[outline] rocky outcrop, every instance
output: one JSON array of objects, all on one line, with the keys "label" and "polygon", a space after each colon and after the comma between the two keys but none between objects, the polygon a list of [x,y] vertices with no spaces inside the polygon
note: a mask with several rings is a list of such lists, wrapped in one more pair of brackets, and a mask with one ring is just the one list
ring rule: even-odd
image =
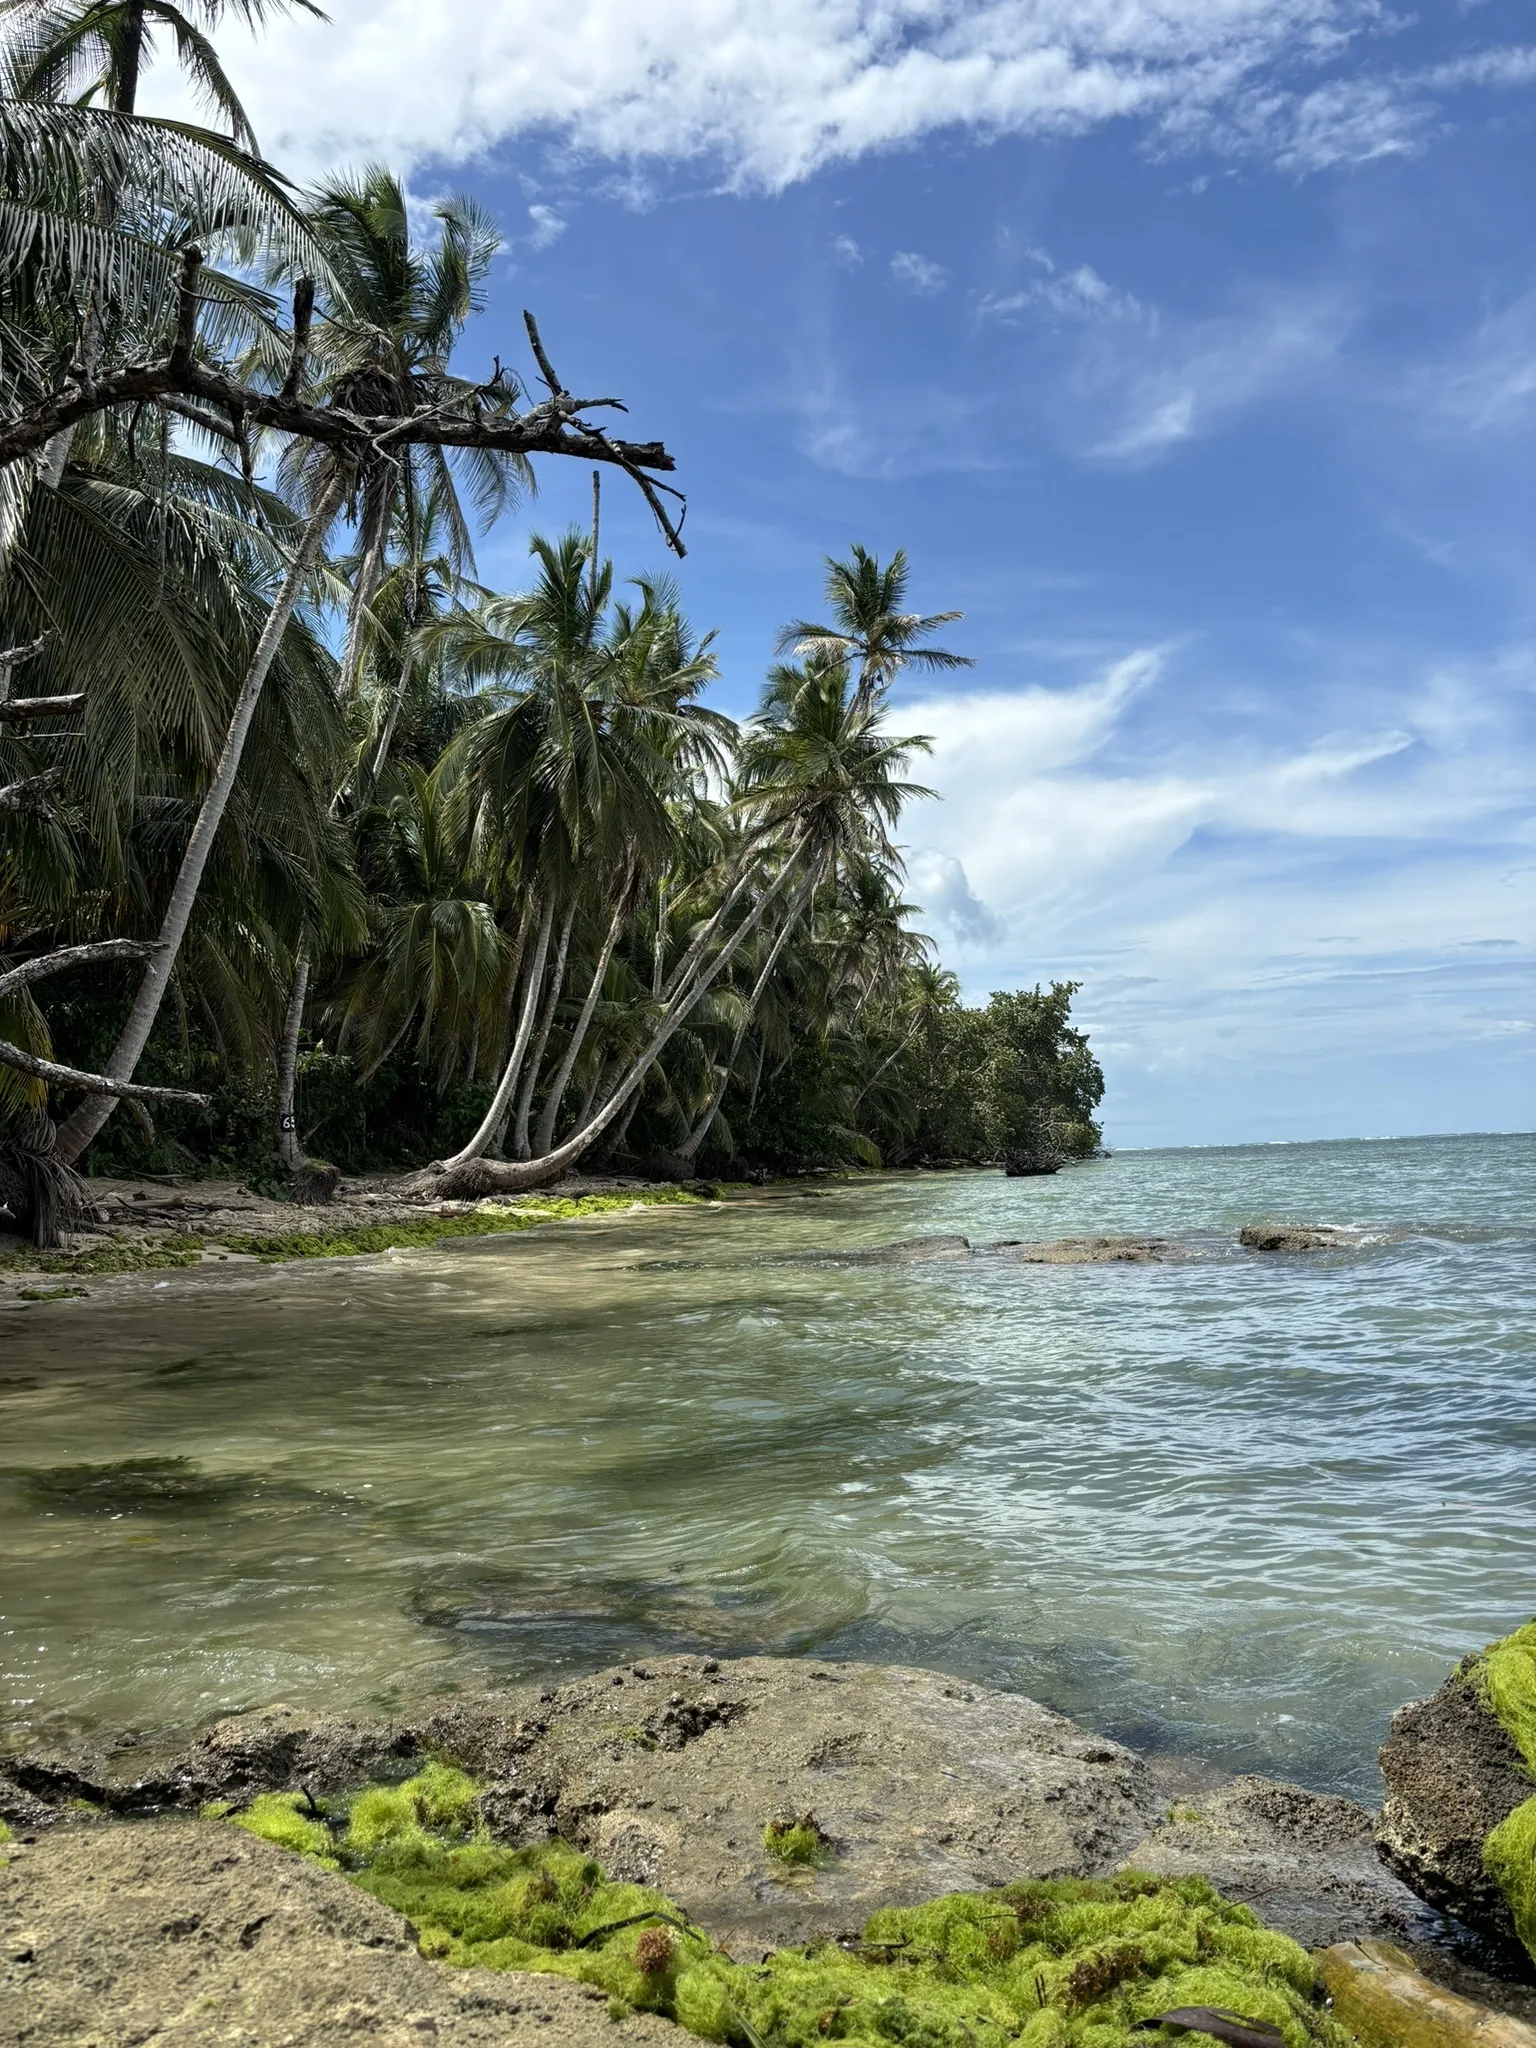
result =
[{"label": "rocky outcrop", "polygon": [[1482,1862],[1486,1836],[1534,1793],[1532,1781],[1514,1741],[1486,1703],[1476,1679],[1480,1658],[1469,1656],[1430,1698],[1406,1704],[1394,1717],[1379,1758],[1387,1792],[1375,1831],[1378,1850],[1385,1864],[1423,1898],[1506,1947],[1513,1959],[1522,1954],[1508,1902]]},{"label": "rocky outcrop", "polygon": [[1003,1240],[974,1245],[960,1234],[916,1237],[841,1256],[847,1260],[860,1263],[895,1264],[964,1261],[975,1258],[1014,1264],[1076,1265],[1080,1264],[1160,1262],[1181,1255],[1167,1239],[1136,1236],[1095,1236],[1048,1241]]},{"label": "rocky outcrop", "polygon": [[1406,1885],[1383,1870],[1375,1850],[1372,1815],[1352,1801],[1258,1776],[1241,1776],[1210,1792],[1175,1802],[1166,1818],[1126,1855],[1123,1867],[1173,1877],[1204,1875],[1228,1898],[1250,1905],[1264,1921],[1311,1949],[1370,1935],[1400,1942],[1435,1932],[1434,1917]]},{"label": "rocky outcrop", "polygon": [[[180,1752],[159,1756],[123,1749],[92,1759],[18,1759],[5,1768],[27,1795],[60,1806],[81,1798],[124,1813],[307,1786],[319,1795],[406,1772],[413,1756],[444,1754],[489,1783],[482,1807],[495,1835],[515,1843],[559,1835],[597,1855],[612,1876],[658,1884],[721,1938],[747,1952],[857,1927],[876,1908],[1025,1877],[1107,1872],[1150,1824],[1158,1799],[1141,1759],[1027,1699],[918,1670],[768,1659],[676,1658],[613,1669],[565,1686],[465,1697],[403,1722],[350,1722],[277,1708],[217,1724]],[[763,1847],[768,1822],[813,1813],[833,1850],[822,1866],[790,1870]]]},{"label": "rocky outcrop", "polygon": [[611,2021],[603,1996],[551,1976],[448,1970],[420,1956],[409,1924],[340,1877],[239,1830],[180,1817],[123,1824],[101,1821],[57,1827],[33,1841],[0,1850],[0,2039],[19,2048],[136,2048],[148,2042],[195,2048],[472,2048],[662,2048],[683,2038],[667,2022],[641,2014]]},{"label": "rocky outcrop", "polygon": [[1242,1226],[1237,1241],[1246,1248],[1267,1252],[1299,1252],[1335,1248],[1346,1240],[1340,1231],[1327,1227],[1308,1227],[1272,1224],[1253,1224]]}]

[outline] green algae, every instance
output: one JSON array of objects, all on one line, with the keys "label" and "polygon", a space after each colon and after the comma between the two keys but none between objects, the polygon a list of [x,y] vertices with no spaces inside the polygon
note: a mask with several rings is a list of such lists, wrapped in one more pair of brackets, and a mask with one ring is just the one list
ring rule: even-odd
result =
[{"label": "green algae", "polygon": [[[1532,1776],[1536,1778],[1536,1621],[1531,1621],[1486,1649],[1478,1667],[1478,1678],[1485,1701],[1510,1736]],[[1536,1794],[1511,1812],[1484,1840],[1483,1866],[1501,1887],[1525,1949],[1536,1959],[1536,1798]]]},{"label": "green algae", "polygon": [[306,1856],[333,1871],[342,1867],[334,1851],[334,1838],[322,1811],[305,1793],[268,1793],[257,1796],[246,1809],[230,1816],[232,1824],[284,1848]]},{"label": "green algae", "polygon": [[313,1258],[340,1258],[374,1254],[391,1250],[424,1248],[446,1239],[487,1236],[523,1231],[551,1221],[565,1221],[642,1206],[697,1205],[708,1198],[687,1189],[673,1187],[620,1194],[529,1200],[507,1205],[484,1205],[462,1215],[421,1217],[393,1223],[355,1227],[343,1232],[311,1231],[231,1234],[218,1240],[228,1249],[272,1262]]},{"label": "green algae", "polygon": [[790,1820],[771,1819],[764,1828],[763,1845],[767,1853],[788,1864],[816,1867],[829,1859],[830,1842],[812,1813]]},{"label": "green algae", "polygon": [[664,1894],[647,1886],[609,1881],[596,1861],[561,1841],[515,1850],[493,1843],[479,1822],[474,1781],[440,1762],[398,1785],[368,1787],[346,1800],[315,1802],[305,1794],[267,1794],[234,1818],[235,1823],[342,1873],[413,1923],[423,1953],[454,1967],[529,1970],[568,1977],[607,1994],[611,2011],[651,2010],[706,2040],[743,2048],[816,2048],[828,2039],[892,2048],[1122,2048],[1173,2037],[1155,2026],[1158,2015],[1179,2007],[1216,2007],[1274,2027],[1288,2048],[1347,2048],[1351,2038],[1315,2004],[1315,1971],[1306,1953],[1200,1879],[1142,1876],[1029,1882],[876,1912],[858,1938],[779,1951],[757,1966],[735,1963]]},{"label": "green algae", "polygon": [[243,1496],[248,1484],[241,1475],[209,1475],[184,1456],[148,1456],[101,1464],[84,1463],[36,1469],[20,1474],[23,1492],[34,1507],[75,1512],[117,1515],[159,1511],[204,1511],[224,1508]]},{"label": "green algae", "polygon": [[118,1240],[73,1252],[11,1252],[0,1254],[0,1273],[5,1271],[99,1277],[190,1266],[200,1263],[204,1240],[193,1236],[179,1236],[173,1241],[151,1240],[138,1244]]}]

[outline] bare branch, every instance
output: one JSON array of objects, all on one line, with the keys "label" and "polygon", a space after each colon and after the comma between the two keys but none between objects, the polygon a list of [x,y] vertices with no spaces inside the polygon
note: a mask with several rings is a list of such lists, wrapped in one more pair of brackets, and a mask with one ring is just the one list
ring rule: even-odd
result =
[{"label": "bare branch", "polygon": [[49,717],[67,715],[79,709],[86,702],[86,692],[78,692],[74,694],[0,700],[0,725],[40,721]]},{"label": "bare branch", "polygon": [[[205,407],[222,416],[217,432],[238,441],[238,433],[222,424],[239,413],[243,429],[268,428],[355,456],[371,456],[388,444],[484,449],[523,457],[557,455],[611,463],[623,469],[641,487],[669,545],[681,553],[680,526],[665,515],[655,491],[639,472],[673,472],[676,464],[662,443],[618,441],[572,416],[583,406],[619,404],[612,400],[577,400],[561,390],[530,315],[530,335],[552,387],[550,398],[522,413],[500,412],[488,420],[481,411],[484,400],[500,388],[494,381],[414,414],[369,416],[303,403],[284,389],[276,393],[244,384],[181,353],[182,325],[170,357],[128,365],[89,379],[81,372],[52,394],[0,423],[0,468],[33,455],[80,420],[118,406],[184,400],[176,409],[206,427]],[[190,305],[195,325],[195,294],[186,286],[182,311]]]},{"label": "bare branch", "polygon": [[7,671],[33,658],[46,646],[52,635],[51,631],[46,631],[33,641],[24,645],[0,651],[0,670]]},{"label": "bare branch", "polygon": [[18,989],[79,965],[122,959],[141,961],[149,958],[159,949],[153,942],[122,938],[65,947],[36,957],[0,973],[0,998],[6,997]]},{"label": "bare branch", "polygon": [[60,767],[51,767],[41,773],[0,787],[0,814],[13,813],[28,813],[36,815],[48,815],[47,793],[63,773]]},{"label": "bare branch", "polygon": [[555,373],[543,345],[536,321],[531,311],[525,309],[523,316],[531,347],[544,381],[553,399],[558,400],[566,395],[562,384]]},{"label": "bare branch", "polygon": [[178,1101],[206,1107],[210,1097],[193,1091],[149,1086],[120,1081],[39,1058],[5,1041],[0,1041],[0,1063],[44,1081],[94,1094],[146,1101]]}]

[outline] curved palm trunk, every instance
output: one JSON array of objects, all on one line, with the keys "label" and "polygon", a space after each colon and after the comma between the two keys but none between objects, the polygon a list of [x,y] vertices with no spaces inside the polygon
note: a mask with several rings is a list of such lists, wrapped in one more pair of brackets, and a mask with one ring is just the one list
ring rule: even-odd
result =
[{"label": "curved palm trunk", "polygon": [[[551,1149],[560,1108],[598,1003],[613,953],[620,935],[629,894],[629,876],[615,906],[582,1009],[576,1021],[560,1067],[551,1083],[542,1112],[533,1147],[534,1156],[544,1157]],[[590,1096],[578,1121],[578,1128],[590,1106]]]},{"label": "curved palm trunk", "polygon": [[[668,1043],[759,923],[781,887],[795,869],[793,855],[713,959],[705,963],[696,959],[690,980],[674,994],[646,1044],[602,1106],[577,1130],[542,1159],[491,1162],[469,1148],[413,1183],[422,1194],[516,1192],[543,1184],[577,1163],[628,1106]],[[721,913],[707,927],[714,930]]]},{"label": "curved palm trunk", "polygon": [[808,878],[797,891],[756,982],[735,1031],[729,1053],[704,1111],[676,1153],[676,1157],[691,1164],[695,1160],[719,1112],[747,1033],[780,958],[793,932],[799,924],[812,893],[813,879]]},{"label": "curved palm trunk", "polygon": [[[245,675],[215,772],[194,824],[151,957],[128,1018],[104,1072],[110,1080],[131,1080],[160,1008],[191,917],[207,862],[231,795],[256,707],[282,638],[344,493],[345,478],[337,471],[325,487],[309,519],[288,572],[267,617]],[[60,1128],[57,1149],[65,1164],[73,1164],[109,1118],[119,1098],[107,1094],[84,1101]]]},{"label": "curved palm trunk", "polygon": [[555,962],[537,1035],[525,1068],[517,1105],[514,1141],[515,1157],[526,1161],[531,1155],[529,1124],[533,1093],[563,989],[571,934],[576,913],[576,899],[573,895],[561,927]]},{"label": "curved palm trunk", "polygon": [[519,1080],[533,1028],[553,923],[553,903],[548,903],[543,910],[528,975],[518,1027],[497,1091],[480,1125],[462,1149],[443,1164],[443,1173],[450,1174],[479,1162],[504,1122]]},{"label": "curved palm trunk", "polygon": [[308,939],[301,943],[295,962],[279,1052],[277,1083],[277,1146],[285,1165],[296,1173],[305,1163],[305,1156],[298,1136],[295,1111],[297,1053],[311,967]]}]

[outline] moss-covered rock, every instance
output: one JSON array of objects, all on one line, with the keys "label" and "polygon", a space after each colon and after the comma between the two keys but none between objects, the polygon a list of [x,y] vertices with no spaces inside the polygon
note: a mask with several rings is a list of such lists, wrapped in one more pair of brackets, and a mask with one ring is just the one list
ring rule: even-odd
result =
[{"label": "moss-covered rock", "polygon": [[1536,1959],[1536,1642],[1536,1623],[1530,1623],[1463,1661],[1432,1697],[1406,1706],[1395,1716],[1380,1758],[1387,1794],[1377,1828],[1378,1849],[1389,1866],[1428,1901],[1514,1950],[1521,1946]]},{"label": "moss-covered rock", "polygon": [[809,2048],[831,2040],[944,2048],[1130,2048],[1139,2031],[1176,2008],[1216,2008],[1273,2031],[1286,2048],[1345,2048],[1349,2038],[1314,2003],[1315,1972],[1308,1954],[1198,1878],[1169,1880],[1131,1873],[1107,1880],[1033,1881],[876,1912],[858,1938],[778,1951],[756,1966],[733,1961],[663,1893],[642,1884],[609,1882],[598,1862],[560,1841],[516,1849],[492,1843],[476,1825],[473,1785],[457,1772],[436,1764],[402,1785],[367,1788],[315,1820],[293,1800],[263,1797],[236,1819],[247,1830],[335,1868],[412,1923],[424,1954],[456,1967],[545,1972],[600,1989],[622,2010],[652,2011],[711,2041]]}]

